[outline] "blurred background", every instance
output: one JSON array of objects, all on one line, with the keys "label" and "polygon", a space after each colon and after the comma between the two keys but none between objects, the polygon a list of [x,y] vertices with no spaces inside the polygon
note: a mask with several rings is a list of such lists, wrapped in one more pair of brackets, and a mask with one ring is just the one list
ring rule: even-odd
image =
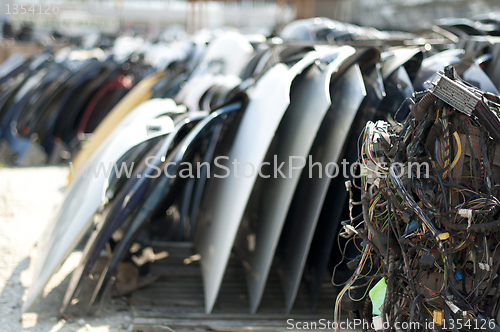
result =
[{"label": "blurred background", "polygon": [[149,40],[181,38],[184,33],[193,33],[204,28],[232,27],[268,35],[295,19],[301,19],[313,17],[327,17],[334,20],[372,27],[382,30],[394,30],[411,31],[425,27],[439,19],[456,17],[474,19],[500,10],[500,2],[496,0],[467,1],[463,0],[278,0],[227,1],[175,0],[60,0],[50,1],[28,0],[0,0],[0,18],[3,29],[2,37],[23,41],[32,41],[44,44],[49,44],[64,38],[75,38],[97,34],[113,36],[127,34],[135,36],[139,35]]}]

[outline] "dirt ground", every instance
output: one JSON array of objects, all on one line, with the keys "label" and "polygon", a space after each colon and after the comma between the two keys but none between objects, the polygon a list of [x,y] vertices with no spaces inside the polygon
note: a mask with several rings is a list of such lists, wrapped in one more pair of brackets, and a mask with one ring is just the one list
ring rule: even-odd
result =
[{"label": "dirt ground", "polygon": [[30,312],[22,313],[22,308],[32,276],[32,267],[36,254],[36,242],[45,225],[51,218],[63,198],[68,171],[67,167],[9,168],[0,166],[0,331],[10,332],[25,331],[56,332],[61,331],[92,331],[99,332],[132,330],[131,316],[125,299],[115,299],[96,317],[78,317],[74,314],[59,320],[58,311],[69,280],[69,274],[78,262],[79,254],[75,252],[71,255],[58,273],[54,275],[45,291],[45,295]]}]

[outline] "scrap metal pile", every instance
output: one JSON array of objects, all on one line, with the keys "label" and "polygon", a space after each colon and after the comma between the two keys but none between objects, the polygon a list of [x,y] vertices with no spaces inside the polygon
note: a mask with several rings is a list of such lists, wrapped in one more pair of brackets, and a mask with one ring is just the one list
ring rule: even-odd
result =
[{"label": "scrap metal pile", "polygon": [[[24,309],[32,308],[52,276],[80,243],[83,254],[66,290],[61,312],[78,302],[88,313],[95,301],[114,291],[125,295],[142,285],[122,283],[122,273],[145,277],[155,243],[194,243],[203,279],[204,311],[210,314],[216,305],[232,256],[242,264],[248,292],[247,312],[256,313],[268,288],[271,271],[280,276],[284,302],[283,313],[291,313],[301,286],[309,296],[308,309],[314,309],[323,290],[322,283],[338,262],[333,280],[336,285],[347,282],[336,303],[336,319],[342,309],[376,315],[392,322],[458,317],[495,317],[500,289],[495,278],[499,265],[496,234],[498,213],[497,144],[500,134],[496,110],[498,90],[491,80],[500,77],[499,55],[484,47],[467,53],[448,44],[430,45],[428,39],[368,40],[372,44],[332,45],[308,43],[223,31],[210,36],[201,34],[179,43],[151,48],[151,62],[142,66],[132,47],[125,47],[119,58],[125,62],[84,60],[82,69],[71,72],[72,59],[62,63],[42,58],[43,72],[36,57],[28,61],[21,76],[6,74],[2,91],[7,101],[0,111],[3,118],[0,134],[18,165],[30,155],[29,146],[41,146],[50,159],[70,158],[72,172],[63,203],[39,240],[33,278]],[[99,90],[137,67],[137,83],[119,102],[105,103]],[[360,157],[362,181],[353,180],[350,200],[343,175],[329,178],[327,164],[354,163]],[[416,177],[425,167],[407,170],[405,162],[429,164],[429,177]],[[22,107],[21,100],[31,103],[40,100],[40,107]],[[82,293],[83,285],[93,278],[92,290]],[[104,257],[105,265],[96,275],[92,271]],[[67,72],[61,80],[54,68]],[[333,29],[337,25],[323,24],[321,29]],[[427,81],[434,82],[430,92],[426,92]],[[455,68],[438,75],[448,64]],[[106,111],[98,112],[96,105],[105,105]],[[92,121],[92,130],[82,130]],[[24,148],[17,148],[17,142],[25,142]],[[391,122],[370,122],[385,119]]]},{"label": "scrap metal pile", "polygon": [[[343,236],[357,242],[361,254],[348,264],[356,270],[339,295],[334,314],[339,315],[344,296],[352,301],[364,301],[363,313],[367,320],[374,323],[375,330],[415,330],[436,329],[497,331],[500,290],[498,276],[500,261],[499,239],[500,233],[500,183],[498,178],[500,145],[500,97],[478,89],[460,78],[450,65],[438,74],[438,80],[427,90],[416,95],[411,112],[403,123],[379,121],[367,123],[360,140],[359,160],[361,164],[360,181],[349,182],[348,190],[360,189],[360,200],[351,199],[350,208],[360,204],[363,213],[345,223]],[[350,292],[357,288],[356,295]]]}]

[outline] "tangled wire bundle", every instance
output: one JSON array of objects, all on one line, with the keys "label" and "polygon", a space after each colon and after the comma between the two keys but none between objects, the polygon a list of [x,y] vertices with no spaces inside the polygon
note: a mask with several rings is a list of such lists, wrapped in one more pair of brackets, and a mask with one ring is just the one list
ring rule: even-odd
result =
[{"label": "tangled wire bundle", "polygon": [[[498,275],[500,264],[500,184],[498,176],[500,172],[500,100],[497,96],[480,91],[460,79],[451,67],[446,69],[428,91],[416,96],[406,121],[401,124],[392,120],[367,123],[360,140],[359,156],[361,183],[348,182],[347,188],[350,193],[350,220],[343,223],[344,231],[341,235],[355,242],[360,254],[347,265],[355,271],[339,293],[335,307],[335,319],[339,320],[343,300],[365,301],[363,316],[375,330],[435,330],[477,330],[500,331],[498,325],[500,287]],[[352,298],[352,290],[362,288],[362,298]],[[363,212],[357,217],[353,217],[354,211],[361,206]],[[360,199],[355,199],[357,188],[360,192]]]}]

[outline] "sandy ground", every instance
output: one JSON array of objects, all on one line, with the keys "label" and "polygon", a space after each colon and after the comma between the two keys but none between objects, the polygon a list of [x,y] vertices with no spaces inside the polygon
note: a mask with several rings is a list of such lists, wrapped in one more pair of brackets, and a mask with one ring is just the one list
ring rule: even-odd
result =
[{"label": "sandy ground", "polygon": [[78,317],[74,314],[59,320],[57,314],[69,279],[68,275],[78,261],[79,253],[73,253],[57,274],[53,276],[45,292],[45,296],[30,312],[22,313],[21,309],[32,277],[32,263],[36,257],[36,242],[45,225],[51,218],[63,198],[68,169],[64,167],[8,168],[0,166],[0,332],[29,331],[51,332],[64,331],[131,331],[131,316],[125,299],[114,300],[96,317]]}]

